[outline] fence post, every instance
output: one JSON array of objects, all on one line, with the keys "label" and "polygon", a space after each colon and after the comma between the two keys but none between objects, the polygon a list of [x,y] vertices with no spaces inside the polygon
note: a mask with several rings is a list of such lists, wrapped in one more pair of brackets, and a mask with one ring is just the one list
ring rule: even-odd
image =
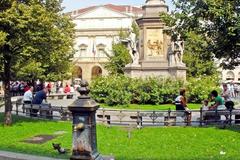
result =
[{"label": "fence post", "polygon": [[229,112],[230,110],[230,114],[229,125],[233,124],[232,123],[232,108],[230,108]]},{"label": "fence post", "polygon": [[31,103],[30,112],[29,110],[30,114],[30,118],[31,117],[33,116],[33,105]]},{"label": "fence post", "polygon": [[[215,111],[215,123],[219,121],[217,120],[218,118],[217,112],[218,114],[217,108]],[[221,116],[220,118],[220,123],[221,121]]]},{"label": "fence post", "polygon": [[18,99],[16,102],[16,115],[18,115]]},{"label": "fence post", "polygon": [[[39,105],[39,116],[42,117],[42,107],[43,106]],[[36,112],[36,114],[37,114],[37,113]]]},{"label": "fence post", "polygon": [[153,111],[153,115],[152,120],[153,120],[153,124],[155,124],[155,111]]},{"label": "fence post", "polygon": [[137,125],[141,124],[140,125],[142,126],[142,122],[140,118],[140,113],[141,112],[137,111]]},{"label": "fence post", "polygon": [[104,124],[106,123],[105,116],[105,109],[103,107],[102,112],[103,110],[103,115],[102,119]]},{"label": "fence post", "polygon": [[202,108],[201,106],[200,111],[200,126],[202,126],[203,117]]}]

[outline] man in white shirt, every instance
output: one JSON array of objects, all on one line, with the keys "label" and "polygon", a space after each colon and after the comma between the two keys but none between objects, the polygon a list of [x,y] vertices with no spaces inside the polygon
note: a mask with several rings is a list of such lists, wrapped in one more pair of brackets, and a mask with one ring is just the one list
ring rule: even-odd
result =
[{"label": "man in white shirt", "polygon": [[31,104],[32,102],[33,96],[32,91],[33,93],[33,87],[31,86],[29,90],[24,93],[23,102],[26,104]]}]

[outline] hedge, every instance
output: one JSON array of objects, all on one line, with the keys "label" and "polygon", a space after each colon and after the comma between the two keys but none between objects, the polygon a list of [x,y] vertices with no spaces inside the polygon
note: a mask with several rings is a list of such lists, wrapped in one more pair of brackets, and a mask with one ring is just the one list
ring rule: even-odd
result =
[{"label": "hedge", "polygon": [[126,76],[122,75],[112,75],[110,76],[100,77],[92,81],[91,86],[90,84],[91,90],[91,95],[97,102],[101,103],[105,103],[111,106],[116,105],[123,105],[132,103],[137,104],[159,104],[172,103],[179,92],[180,88],[187,88],[187,97],[189,98],[189,102],[193,102],[196,103],[200,102],[204,99],[208,98],[209,93],[214,89],[219,90],[217,78],[209,77],[194,78],[190,78],[187,82],[182,81],[182,80],[166,78],[153,77],[145,78],[146,79],[138,78],[130,78]]}]

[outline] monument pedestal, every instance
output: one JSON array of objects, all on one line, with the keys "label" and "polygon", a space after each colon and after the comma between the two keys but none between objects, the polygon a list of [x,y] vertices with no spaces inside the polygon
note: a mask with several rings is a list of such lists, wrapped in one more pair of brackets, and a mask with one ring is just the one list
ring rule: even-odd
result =
[{"label": "monument pedestal", "polygon": [[139,36],[139,46],[138,50],[140,54],[139,55],[139,60],[134,62],[138,64],[130,65],[125,66],[125,74],[131,77],[141,77],[141,78],[153,76],[158,77],[170,77],[182,79],[186,80],[186,72],[187,68],[185,66],[182,62],[182,54],[180,55],[178,60],[176,56],[177,54],[173,51],[171,37],[164,32],[169,29],[159,18],[159,12],[168,12],[168,6],[166,5],[164,0],[146,0],[146,4],[142,7],[144,12],[142,18],[137,19],[137,23],[140,29]]},{"label": "monument pedestal", "polygon": [[136,78],[156,77],[163,77],[168,78],[173,77],[171,78],[186,80],[186,70],[187,68],[183,66],[165,67],[147,67],[137,66],[139,67],[133,66],[127,66],[129,67],[125,67],[125,74],[129,76],[129,77]]}]

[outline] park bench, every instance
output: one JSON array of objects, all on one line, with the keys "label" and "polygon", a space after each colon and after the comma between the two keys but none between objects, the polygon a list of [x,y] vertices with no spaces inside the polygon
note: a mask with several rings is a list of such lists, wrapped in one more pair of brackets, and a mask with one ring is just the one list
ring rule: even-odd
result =
[{"label": "park bench", "polygon": [[[219,123],[223,122],[221,120],[221,116],[223,116],[227,117],[225,121],[227,123],[232,123],[232,121],[235,121],[235,124],[240,123],[240,109],[235,109],[231,110],[222,110],[206,111],[201,111],[200,109],[200,112],[202,112],[201,117],[200,115],[201,122],[199,123],[203,122],[207,124],[215,123]],[[234,118],[233,120],[233,116],[235,116]]]},{"label": "park bench", "polygon": [[65,107],[59,106],[51,106],[51,104],[23,104],[23,112],[24,114],[26,111],[26,115],[34,115],[33,110],[36,110],[35,116],[37,116],[38,111],[39,112],[39,116],[43,118],[45,118],[52,119],[54,115],[53,116],[53,112],[58,112],[60,115],[60,119],[63,120],[70,120],[72,116],[70,111]]},{"label": "park bench", "polygon": [[72,99],[75,94],[73,93],[57,93],[53,94],[47,95],[48,98],[55,99]]},{"label": "park bench", "polygon": [[53,111],[51,105],[52,104],[23,104],[22,109],[23,107],[23,113],[26,113],[26,115],[35,116],[37,116],[38,111],[40,116],[40,117],[45,118],[52,119],[53,117],[53,113],[52,113]]}]

